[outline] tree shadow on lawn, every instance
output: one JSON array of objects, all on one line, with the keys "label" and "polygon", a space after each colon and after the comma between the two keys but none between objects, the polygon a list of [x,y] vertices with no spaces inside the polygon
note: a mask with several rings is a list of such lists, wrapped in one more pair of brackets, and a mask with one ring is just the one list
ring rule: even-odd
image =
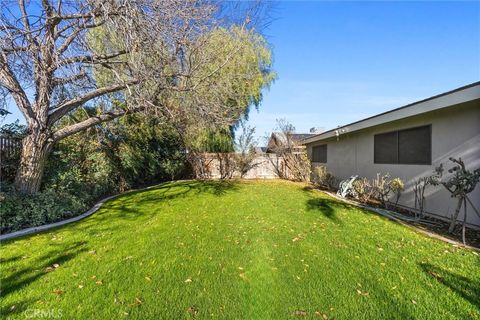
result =
[{"label": "tree shadow on lawn", "polygon": [[0,295],[3,299],[8,295],[29,285],[50,272],[55,272],[56,268],[52,264],[58,264],[60,269],[64,263],[75,258],[78,254],[88,250],[85,246],[86,242],[75,242],[75,243],[65,248],[62,244],[57,250],[51,251],[28,263],[28,265],[18,270],[16,270],[9,275],[4,277],[6,270],[2,270],[2,276],[0,284]]},{"label": "tree shadow on lawn", "polygon": [[420,263],[421,267],[426,274],[436,280],[440,283],[449,288],[455,292],[463,298],[472,304],[480,311],[480,279],[470,278],[465,277],[440,268],[428,263]]},{"label": "tree shadow on lawn", "polygon": [[309,211],[315,211],[319,212],[329,219],[338,224],[341,224],[342,222],[337,216],[336,211],[339,208],[336,208],[331,204],[329,200],[318,198],[311,198],[306,201],[306,209]]},{"label": "tree shadow on lawn", "polygon": [[109,209],[118,209],[128,211],[135,211],[128,208],[125,206],[132,205],[142,205],[150,203],[155,203],[159,201],[168,200],[195,195],[204,194],[211,194],[217,196],[224,196],[229,192],[238,190],[238,182],[234,181],[210,181],[190,180],[192,181],[169,182],[146,190],[142,190],[131,192],[114,200],[108,202],[102,207]]},{"label": "tree shadow on lawn", "polygon": [[[307,200],[307,210],[322,210],[323,207],[324,212],[322,212],[325,216],[330,218],[329,214],[334,217],[330,219],[334,219],[335,214],[334,209],[340,210],[342,209],[351,210],[355,209],[360,212],[367,215],[372,215],[384,220],[400,225],[404,225],[397,220],[383,215],[377,212],[359,206],[355,206],[342,201],[338,200],[327,194],[325,194],[324,198],[320,198],[314,195],[313,191],[315,190],[320,191],[311,186],[307,186],[301,189],[308,194],[313,200]],[[331,208],[334,208],[333,212],[329,212]],[[317,205],[315,202],[316,199],[319,203]],[[311,201],[313,203],[308,203]],[[322,203],[325,202],[325,204]]]},{"label": "tree shadow on lawn", "polygon": [[[169,182],[144,190],[134,191],[121,196],[105,203],[99,212],[95,214],[95,218],[77,222],[76,227],[78,229],[92,235],[101,232],[113,232],[117,230],[117,227],[112,227],[111,220],[115,219],[118,221],[124,220],[131,221],[138,223],[148,219],[158,213],[155,204],[168,200],[182,198],[204,194],[209,194],[220,197],[239,189],[239,181],[226,181],[222,180],[212,181],[188,180],[190,181]],[[150,211],[148,206],[152,206]],[[107,214],[111,212],[115,212],[112,214]]]},{"label": "tree shadow on lawn", "polygon": [[1,258],[0,256],[0,264],[5,263],[14,262],[19,260],[23,257],[19,255],[18,256],[14,256],[9,258]]},{"label": "tree shadow on lawn", "polygon": [[[22,313],[24,313],[25,318],[27,318],[29,314],[26,314],[26,310],[30,309],[30,307],[34,304],[36,300],[34,299],[29,299],[25,300],[11,303],[0,308],[0,315],[4,317],[4,318],[8,318],[9,316],[18,315]],[[36,309],[40,309],[42,308],[38,308]]]},{"label": "tree shadow on lawn", "polygon": [[315,189],[309,186],[307,186],[301,189],[307,194],[309,198],[306,202],[306,211],[317,211],[321,213],[326,217],[336,223],[340,224],[344,223],[337,217],[337,211],[345,209],[353,209],[354,207],[350,205],[332,198],[329,196],[322,197],[315,193],[314,192]]}]

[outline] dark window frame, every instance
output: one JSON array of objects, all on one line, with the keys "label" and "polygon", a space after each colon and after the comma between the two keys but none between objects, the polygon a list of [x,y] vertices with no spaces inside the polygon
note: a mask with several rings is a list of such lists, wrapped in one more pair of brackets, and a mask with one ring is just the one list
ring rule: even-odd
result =
[{"label": "dark window frame", "polygon": [[[386,132],[379,133],[374,135],[374,164],[389,164],[412,165],[432,165],[432,124],[428,125],[424,125],[413,127],[397,130]],[[409,131],[422,128],[428,128],[429,139],[428,150],[428,161],[424,162],[400,162],[400,145],[399,141],[400,141],[399,137],[402,132]],[[389,134],[393,134],[394,132],[396,135],[396,160],[393,162],[378,162],[376,154],[377,154],[376,149],[377,145],[376,144],[377,135],[378,136]]]},{"label": "dark window frame", "polygon": [[[328,159],[328,144],[321,144],[323,145],[318,145],[312,146],[312,162],[319,163],[327,163]],[[314,149],[317,148],[325,148],[324,155],[324,159],[315,159],[315,154]],[[321,161],[324,160],[326,161]]]}]

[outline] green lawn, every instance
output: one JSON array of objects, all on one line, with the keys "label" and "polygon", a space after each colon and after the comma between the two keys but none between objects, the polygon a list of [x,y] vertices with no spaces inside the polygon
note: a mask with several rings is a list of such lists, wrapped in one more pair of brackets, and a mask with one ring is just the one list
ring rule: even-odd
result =
[{"label": "green lawn", "polygon": [[150,190],[126,195],[109,202],[93,216],[79,222],[49,232],[4,243],[1,247],[1,291],[0,310],[3,317],[22,318],[44,315],[61,316],[66,319],[206,319],[294,319],[298,318],[377,319],[480,319],[480,256],[475,252],[435,240],[381,217],[345,204],[300,184],[278,181],[272,182],[206,183],[190,181],[164,184]]}]

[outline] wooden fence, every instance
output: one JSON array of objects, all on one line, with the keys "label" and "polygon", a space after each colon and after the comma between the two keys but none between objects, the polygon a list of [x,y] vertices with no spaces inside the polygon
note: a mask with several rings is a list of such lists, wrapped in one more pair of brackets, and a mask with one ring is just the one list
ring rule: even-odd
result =
[{"label": "wooden fence", "polygon": [[[235,153],[201,153],[195,155],[191,162],[194,162],[194,175],[198,178],[222,179],[229,178],[239,178],[240,174],[236,167]],[[288,171],[285,166],[283,158],[278,156],[275,154],[257,154],[253,160],[251,165],[251,169],[242,177],[246,179],[275,179],[288,177]]]},{"label": "wooden fence", "polygon": [[9,158],[14,156],[20,153],[21,150],[22,140],[21,138],[17,138],[5,136],[0,136],[0,151],[1,159]]},{"label": "wooden fence", "polygon": [[10,183],[12,182],[18,167],[22,144],[22,139],[13,137],[5,136],[0,136],[0,187],[2,187],[4,183],[8,182]]}]

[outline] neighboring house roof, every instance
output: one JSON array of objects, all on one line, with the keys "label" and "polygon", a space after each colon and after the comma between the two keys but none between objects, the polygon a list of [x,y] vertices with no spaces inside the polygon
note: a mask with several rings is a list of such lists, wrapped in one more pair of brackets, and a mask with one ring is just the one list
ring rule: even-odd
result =
[{"label": "neighboring house roof", "polygon": [[[277,145],[278,147],[278,142],[284,143],[286,142],[286,138],[283,132],[273,132],[271,135],[267,145],[267,151],[274,149]],[[292,133],[290,136],[291,141],[301,146],[301,142],[305,139],[315,136],[315,134],[301,134]]]},{"label": "neighboring house roof", "polygon": [[353,132],[375,126],[428,112],[458,105],[463,103],[480,99],[480,82],[476,82],[423,100],[422,100],[361,120],[318,134],[303,139],[301,144],[306,144],[330,138],[349,132]]},{"label": "neighboring house roof", "polygon": [[267,149],[267,147],[256,147],[255,149],[255,153],[260,154],[266,153]]}]

